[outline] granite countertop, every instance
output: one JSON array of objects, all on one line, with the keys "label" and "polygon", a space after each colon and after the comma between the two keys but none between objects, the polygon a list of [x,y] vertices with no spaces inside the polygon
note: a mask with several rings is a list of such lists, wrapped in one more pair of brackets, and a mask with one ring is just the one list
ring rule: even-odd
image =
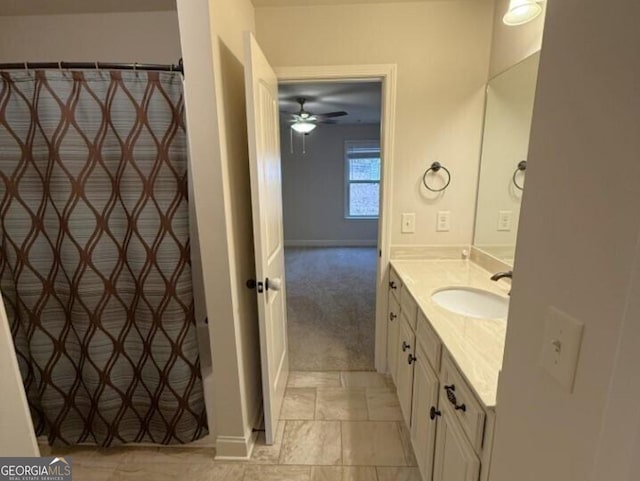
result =
[{"label": "granite countertop", "polygon": [[452,286],[465,286],[483,289],[504,296],[508,294],[510,288],[508,283],[503,281],[497,282],[489,280],[492,274],[469,260],[392,260],[391,264],[426,316],[464,376],[485,406],[489,408],[495,408],[499,374],[502,367],[506,328],[506,321],[498,319],[477,319],[454,313],[439,306],[431,300],[432,293],[439,289]]}]

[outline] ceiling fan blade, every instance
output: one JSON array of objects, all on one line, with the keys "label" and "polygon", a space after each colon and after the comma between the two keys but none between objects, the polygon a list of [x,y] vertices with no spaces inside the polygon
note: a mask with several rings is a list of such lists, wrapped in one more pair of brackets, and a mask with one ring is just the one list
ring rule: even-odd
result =
[{"label": "ceiling fan blade", "polygon": [[348,113],[344,111],[337,111],[335,112],[331,112],[320,114],[314,114],[318,119],[329,118],[333,118],[340,117],[348,115]]}]

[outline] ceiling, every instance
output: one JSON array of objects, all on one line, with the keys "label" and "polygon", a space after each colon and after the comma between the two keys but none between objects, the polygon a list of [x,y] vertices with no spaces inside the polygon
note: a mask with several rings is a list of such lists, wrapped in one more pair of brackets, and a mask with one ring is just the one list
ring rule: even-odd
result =
[{"label": "ceiling", "polygon": [[91,13],[124,12],[163,11],[176,10],[176,0],[0,0],[0,16],[29,15],[66,14]]},{"label": "ceiling", "polygon": [[346,111],[349,115],[334,119],[337,124],[367,124],[380,123],[381,109],[381,82],[306,82],[302,83],[284,83],[279,86],[280,112],[293,113],[299,111],[299,105],[296,101],[297,97],[306,97],[305,110],[315,114],[319,114],[336,111]]},{"label": "ceiling", "polygon": [[369,3],[367,4],[376,3],[403,3],[419,1],[428,1],[426,0],[251,0],[255,7],[287,6],[305,6],[328,5],[344,5]]}]

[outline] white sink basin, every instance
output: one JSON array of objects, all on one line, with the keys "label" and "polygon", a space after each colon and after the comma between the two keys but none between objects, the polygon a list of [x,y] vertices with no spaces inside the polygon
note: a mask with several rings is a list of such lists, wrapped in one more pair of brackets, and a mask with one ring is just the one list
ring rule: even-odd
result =
[{"label": "white sink basin", "polygon": [[509,299],[485,290],[468,287],[448,287],[434,292],[431,297],[434,302],[444,308],[455,313],[470,317],[481,319],[507,319],[509,304]]}]

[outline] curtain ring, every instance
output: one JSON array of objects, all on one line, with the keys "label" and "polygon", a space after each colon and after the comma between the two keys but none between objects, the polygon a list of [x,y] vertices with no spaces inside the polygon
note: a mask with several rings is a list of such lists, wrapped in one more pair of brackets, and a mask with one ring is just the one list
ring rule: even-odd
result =
[{"label": "curtain ring", "polygon": [[524,173],[526,171],[527,165],[527,160],[523,160],[518,163],[516,170],[514,172],[512,179],[513,183],[518,190],[523,191],[524,189],[524,185],[520,184],[518,184],[517,179],[517,174],[520,172]]},{"label": "curtain ring", "polygon": [[25,71],[28,73],[29,69],[28,64],[29,63],[25,61],[24,64]]},{"label": "curtain ring", "polygon": [[[435,192],[441,192],[445,190],[450,184],[451,180],[451,174],[449,170],[438,162],[436,161],[431,164],[430,168],[426,170],[423,176],[423,183],[426,188],[430,191]],[[429,186],[427,181],[427,177],[430,171],[436,173],[440,171],[440,170],[444,170],[447,175],[447,180],[444,186],[439,189],[435,189]]]}]

